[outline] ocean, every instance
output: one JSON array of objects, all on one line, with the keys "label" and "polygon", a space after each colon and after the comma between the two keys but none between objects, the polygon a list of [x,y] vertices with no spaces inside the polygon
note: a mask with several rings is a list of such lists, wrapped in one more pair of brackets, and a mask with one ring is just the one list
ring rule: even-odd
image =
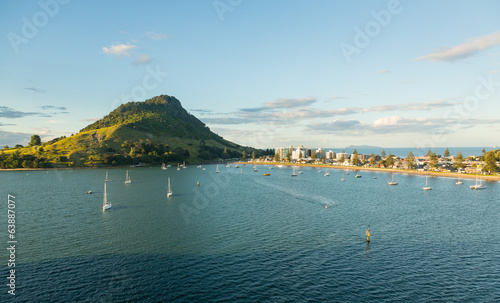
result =
[{"label": "ocean", "polygon": [[[124,184],[126,168],[109,169],[107,192],[112,209],[102,211],[105,169],[91,169],[0,172],[2,204],[0,222],[4,229],[2,238],[0,302],[353,302],[500,302],[500,219],[500,182],[486,182],[487,189],[478,191],[469,189],[475,180],[464,180],[464,185],[456,185],[453,178],[428,178],[432,191],[423,191],[425,176],[394,174],[398,186],[388,186],[389,173],[361,171],[361,179],[340,170],[330,170],[330,177],[324,177],[325,168],[302,168],[304,173],[291,178],[292,167],[257,166],[258,173],[249,164],[238,168],[219,165],[220,173],[216,173],[216,165],[207,165],[205,170],[192,166],[185,169],[129,168],[132,184]],[[15,202],[15,296],[8,294],[9,261],[7,215],[9,194]],[[167,177],[171,179],[173,197],[167,198]],[[365,232],[369,227],[372,240],[367,244]]]}]

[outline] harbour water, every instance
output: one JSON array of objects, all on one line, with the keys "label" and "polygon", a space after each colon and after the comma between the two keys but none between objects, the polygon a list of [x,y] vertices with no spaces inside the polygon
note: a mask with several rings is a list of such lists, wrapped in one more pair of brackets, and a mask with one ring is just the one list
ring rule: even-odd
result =
[{"label": "harbour water", "polygon": [[[382,172],[360,172],[363,178],[355,178],[355,172],[342,176],[342,170],[330,170],[330,177],[324,177],[325,168],[302,168],[304,173],[291,178],[292,167],[270,169],[266,166],[257,166],[257,173],[247,164],[240,168],[220,166],[218,175],[214,164],[203,170],[190,165],[187,169],[129,168],[132,184],[124,184],[126,168],[110,169],[107,190],[112,209],[102,212],[105,169],[0,172],[2,203],[3,246],[7,248],[7,194],[16,196],[16,297],[7,294],[8,287],[2,282],[0,302],[124,302],[128,301],[175,302],[441,302],[498,302],[500,281],[500,182],[488,182],[485,190],[469,190],[475,180],[464,180],[464,185],[455,185],[456,180],[448,178],[428,178],[432,191],[423,191],[425,176],[394,174],[398,186],[388,186],[390,174]],[[6,282],[8,253],[2,248],[0,273]],[[167,198],[167,177],[171,179],[173,197]],[[371,229],[371,242],[367,245],[365,231]]]}]

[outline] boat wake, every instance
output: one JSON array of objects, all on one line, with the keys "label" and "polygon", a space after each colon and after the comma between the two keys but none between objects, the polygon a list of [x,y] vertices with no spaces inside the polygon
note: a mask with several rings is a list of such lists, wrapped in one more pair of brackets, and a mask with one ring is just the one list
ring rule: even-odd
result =
[{"label": "boat wake", "polygon": [[279,186],[263,181],[260,179],[251,179],[256,183],[263,186],[288,194],[293,197],[298,198],[302,201],[313,202],[311,203],[318,204],[324,206],[330,207],[335,205],[337,203],[329,198],[323,196],[315,195],[306,195],[299,193],[291,188],[283,188]]}]

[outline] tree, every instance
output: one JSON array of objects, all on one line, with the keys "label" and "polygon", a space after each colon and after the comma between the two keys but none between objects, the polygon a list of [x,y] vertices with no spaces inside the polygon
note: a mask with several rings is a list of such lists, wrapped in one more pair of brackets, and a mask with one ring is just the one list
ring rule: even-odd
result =
[{"label": "tree", "polygon": [[227,151],[227,148],[225,147],[223,152],[222,154],[222,158],[224,159],[228,159],[230,157]]},{"label": "tree", "polygon": [[311,157],[313,160],[316,160],[317,156],[315,152],[313,150]]},{"label": "tree", "polygon": [[382,158],[385,158],[386,154],[384,149],[383,149],[381,154]]},{"label": "tree", "polygon": [[353,165],[358,166],[360,164],[360,160],[359,159],[357,150],[355,149],[353,153],[351,161]]},{"label": "tree", "polygon": [[345,162],[344,153],[342,153],[340,160],[341,164],[343,164]]},{"label": "tree", "polygon": [[252,156],[252,161],[255,161],[255,150],[254,152],[253,150],[252,154],[251,158]]},{"label": "tree", "polygon": [[390,152],[386,160],[385,161],[385,166],[388,167],[392,167],[394,164],[394,157]]},{"label": "tree", "polygon": [[405,160],[406,163],[411,170],[414,167],[415,163],[415,159],[413,153],[410,151],[406,159]]},{"label": "tree", "polygon": [[9,146],[8,145],[4,145],[3,149],[4,148],[5,149],[9,149]]},{"label": "tree", "polygon": [[39,136],[39,135],[35,135],[37,134],[31,136],[31,139],[28,146],[30,147],[39,145],[41,144],[41,140]]},{"label": "tree", "polygon": [[488,171],[491,175],[492,172],[498,171],[499,167],[496,164],[497,158],[496,160],[495,154],[491,151],[487,153],[485,157],[485,165],[483,169],[484,171]]},{"label": "tree", "polygon": [[279,155],[280,154],[276,153],[274,155],[274,161],[277,162],[279,161]]},{"label": "tree", "polygon": [[243,150],[242,155],[242,161],[244,162],[246,159],[246,152],[247,151]]},{"label": "tree", "polygon": [[448,158],[450,155],[449,149],[447,147],[446,149],[443,156],[446,158]]},{"label": "tree", "polygon": [[463,162],[464,159],[462,153],[459,151],[454,159],[454,166],[458,169],[463,168],[461,169],[465,168],[465,164]]},{"label": "tree", "polygon": [[299,152],[299,159],[300,161],[303,157],[303,153],[301,152],[303,151]]},{"label": "tree", "polygon": [[375,165],[376,163],[376,159],[374,155],[374,153],[372,153],[369,160],[370,165]]},{"label": "tree", "polygon": [[426,155],[427,156],[431,156],[432,153],[433,152],[429,149]]},{"label": "tree", "polygon": [[430,167],[435,168],[438,166],[438,159],[435,153],[431,153],[430,156]]}]

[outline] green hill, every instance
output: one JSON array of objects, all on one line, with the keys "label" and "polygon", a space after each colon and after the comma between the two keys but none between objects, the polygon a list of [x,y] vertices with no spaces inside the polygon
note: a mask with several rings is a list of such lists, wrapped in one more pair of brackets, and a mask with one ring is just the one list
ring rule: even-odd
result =
[{"label": "green hill", "polygon": [[107,166],[137,164],[141,163],[148,164],[187,162],[212,162],[218,159],[240,158],[243,152],[248,153],[254,152],[257,157],[265,152],[249,147],[244,147],[226,140],[214,133],[202,122],[186,111],[175,97],[162,95],[142,102],[131,102],[121,105],[103,118],[89,125],[76,134],[69,137],[61,137],[35,146],[4,150],[0,154],[0,168],[39,167],[52,167],[56,166],[71,167]]}]

